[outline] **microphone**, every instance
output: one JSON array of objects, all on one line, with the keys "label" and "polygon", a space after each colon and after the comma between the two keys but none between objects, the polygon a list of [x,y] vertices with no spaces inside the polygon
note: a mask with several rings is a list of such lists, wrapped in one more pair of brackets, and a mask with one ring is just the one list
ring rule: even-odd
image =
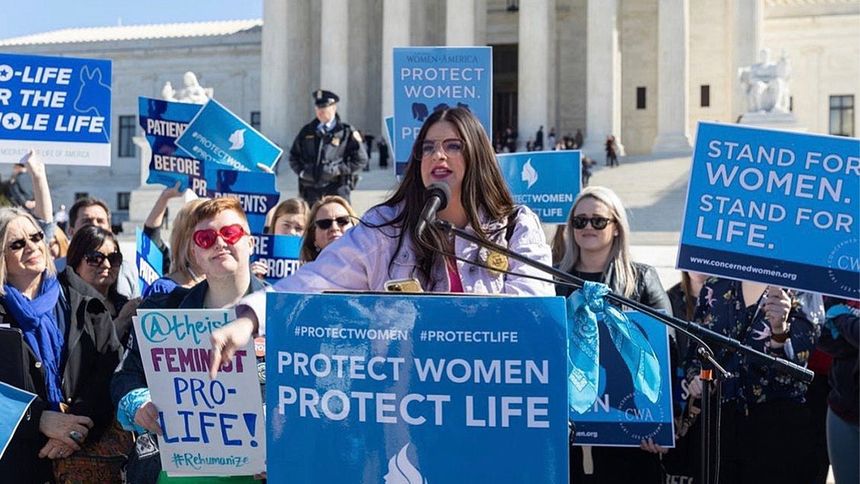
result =
[{"label": "microphone", "polygon": [[425,205],[420,215],[416,230],[417,237],[421,235],[429,223],[435,221],[437,212],[446,208],[449,199],[451,195],[451,191],[449,185],[443,182],[436,182],[429,185],[425,193]]}]

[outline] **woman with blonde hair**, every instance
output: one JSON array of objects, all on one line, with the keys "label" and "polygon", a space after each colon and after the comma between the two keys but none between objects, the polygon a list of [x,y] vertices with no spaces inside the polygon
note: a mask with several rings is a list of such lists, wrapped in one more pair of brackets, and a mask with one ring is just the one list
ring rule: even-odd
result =
[{"label": "woman with blonde hair", "polygon": [[330,244],[343,236],[346,231],[354,226],[357,216],[347,199],[334,195],[324,196],[324,197],[313,205],[308,217],[309,223],[301,245],[300,260],[306,262],[314,261],[322,250]]},{"label": "woman with blonde hair", "polygon": [[[593,186],[581,190],[568,216],[564,237],[565,250],[560,266],[562,270],[587,281],[604,283],[615,293],[671,314],[671,304],[653,267],[632,260],[629,245],[630,228],[625,209],[620,199],[610,188]],[[594,476],[600,476],[600,483],[660,482],[660,462],[658,456],[633,448],[607,447],[587,447],[571,446],[570,451],[570,474],[572,482],[582,482],[585,478],[586,459],[592,461]],[[600,331],[601,365],[612,366],[614,357],[623,368],[624,363],[617,351],[609,350],[613,345],[605,329]],[[606,394],[617,394],[619,385],[626,387],[625,382],[609,382],[606,388]],[[651,441],[642,441],[642,447],[653,452],[657,450]],[[558,286],[558,295],[568,296],[573,289]]]},{"label": "woman with blonde hair", "polygon": [[[273,209],[269,213],[266,220],[265,233],[273,235],[289,235],[301,237],[304,236],[307,225],[310,210],[307,203],[301,198],[291,198],[281,202]],[[252,274],[261,279],[265,279],[268,269],[267,265],[261,261],[256,261],[251,264]]]},{"label": "woman with blonde hair", "polygon": [[190,214],[207,199],[197,199],[187,202],[177,214],[170,236],[171,260],[170,273],[156,280],[143,294],[144,298],[154,294],[165,294],[170,293],[179,287],[189,289],[206,278],[190,255],[190,245],[194,227]]}]

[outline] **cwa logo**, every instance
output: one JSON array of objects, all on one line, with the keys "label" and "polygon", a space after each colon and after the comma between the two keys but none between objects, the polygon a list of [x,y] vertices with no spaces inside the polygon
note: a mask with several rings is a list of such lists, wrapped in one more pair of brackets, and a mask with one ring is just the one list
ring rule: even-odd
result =
[{"label": "cwa logo", "polygon": [[388,463],[388,471],[383,478],[385,484],[428,484],[427,479],[423,477],[418,469],[410,461],[407,455],[407,449],[410,443],[406,443],[398,453],[391,457]]},{"label": "cwa logo", "polygon": [[521,181],[527,182],[527,188],[529,189],[537,182],[538,178],[538,174],[534,167],[532,166],[531,162],[531,158],[529,158],[524,165],[521,172]]},{"label": "cwa logo", "polygon": [[236,130],[232,133],[228,139],[231,143],[230,150],[238,150],[244,148],[244,134],[247,129],[241,128]]}]

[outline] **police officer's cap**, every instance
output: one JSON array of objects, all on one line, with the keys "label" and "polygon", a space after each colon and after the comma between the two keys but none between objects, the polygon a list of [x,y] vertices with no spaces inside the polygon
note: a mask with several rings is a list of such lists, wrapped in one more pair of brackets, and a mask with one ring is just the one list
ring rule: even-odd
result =
[{"label": "police officer's cap", "polygon": [[320,89],[313,92],[313,97],[315,106],[321,108],[329,106],[338,102],[340,98],[336,94],[330,91]]}]

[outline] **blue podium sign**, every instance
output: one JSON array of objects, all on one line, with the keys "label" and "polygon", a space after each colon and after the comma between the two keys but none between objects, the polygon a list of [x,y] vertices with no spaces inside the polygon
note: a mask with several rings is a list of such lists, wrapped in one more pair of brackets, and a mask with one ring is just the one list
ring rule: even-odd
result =
[{"label": "blue podium sign", "polygon": [[440,295],[313,295],[269,293],[267,303],[267,473],[272,482],[311,483],[449,482],[464,483],[568,483],[565,307],[562,298],[491,297]]},{"label": "blue podium sign", "polygon": [[600,376],[599,380],[598,397],[591,408],[582,414],[571,410],[570,417],[576,425],[575,445],[639,447],[641,440],[653,439],[655,443],[668,448],[674,447],[674,427],[672,401],[672,376],[668,343],[667,327],[644,313],[631,311],[625,313],[631,322],[640,328],[650,343],[661,366],[660,390],[656,402],[652,403],[643,393],[635,389],[629,370],[615,346],[606,327],[600,321],[599,344]]},{"label": "blue podium sign", "polygon": [[488,136],[492,140],[492,47],[396,47],[393,54],[394,96],[394,136],[393,151],[397,175],[402,175],[417,135],[426,119],[437,109],[448,107],[466,107],[480,120]]},{"label": "blue podium sign", "polygon": [[564,224],[576,197],[581,189],[581,151],[546,151],[503,154],[497,155],[501,170],[517,204],[525,204],[538,215],[542,223],[553,224]]},{"label": "blue podium sign", "polygon": [[12,54],[0,53],[0,148],[4,154],[3,160],[16,162],[32,148],[36,150],[46,164],[111,166],[111,60]]},{"label": "blue podium sign", "polygon": [[748,280],[853,299],[860,299],[860,147],[859,139],[772,130],[700,122],[691,172],[677,267],[734,279]]},{"label": "blue podium sign", "polygon": [[252,262],[263,262],[267,266],[266,281],[272,284],[283,278],[293,274],[302,264],[299,260],[301,247],[302,237],[294,235],[253,235],[254,243],[254,249],[252,255]]},{"label": "blue podium sign", "polygon": [[186,129],[176,141],[177,145],[193,156],[207,162],[219,164],[234,170],[243,171],[260,171],[265,169],[272,170],[283,150],[221,104],[214,100],[209,100],[190,123]]},{"label": "blue podium sign", "polygon": [[197,184],[205,178],[205,164],[202,160],[195,158],[177,147],[176,140],[185,130],[190,122],[201,109],[200,105],[187,103],[171,102],[153,98],[139,97],[139,123],[151,149],[147,184],[160,184],[171,187],[178,181],[180,185],[179,190],[183,191],[189,188],[195,189]]}]

